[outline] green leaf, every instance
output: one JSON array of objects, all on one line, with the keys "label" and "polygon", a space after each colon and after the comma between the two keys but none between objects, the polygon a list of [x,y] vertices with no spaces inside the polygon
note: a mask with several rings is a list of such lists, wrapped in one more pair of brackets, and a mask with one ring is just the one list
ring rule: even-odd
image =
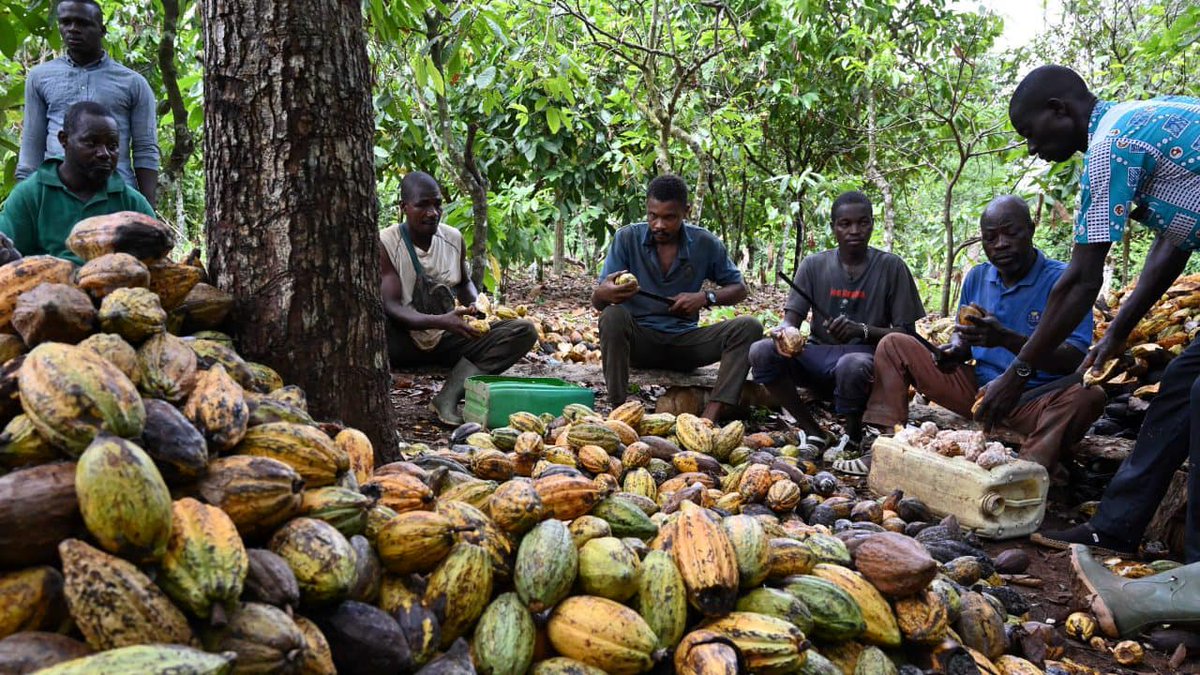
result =
[{"label": "green leaf", "polygon": [[10,21],[7,15],[0,23],[0,52],[3,52],[9,59],[13,57],[19,45],[20,41],[15,31],[15,22]]},{"label": "green leaf", "polygon": [[559,110],[554,107],[547,107],[545,111],[546,119],[551,133],[557,133],[562,123]]},{"label": "green leaf", "polygon": [[445,96],[445,85],[441,73],[430,56],[426,55],[424,58],[426,63],[426,72],[428,77],[429,83],[439,96]]},{"label": "green leaf", "polygon": [[490,66],[475,77],[475,86],[481,89],[484,89],[492,85],[496,77],[496,69],[494,66]]}]

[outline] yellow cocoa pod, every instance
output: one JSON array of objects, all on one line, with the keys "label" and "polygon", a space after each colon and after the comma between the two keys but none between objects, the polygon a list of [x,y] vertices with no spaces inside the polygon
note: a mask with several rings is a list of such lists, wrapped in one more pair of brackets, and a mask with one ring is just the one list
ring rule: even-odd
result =
[{"label": "yellow cocoa pod", "polygon": [[175,309],[202,279],[204,275],[203,269],[192,265],[172,262],[164,259],[152,262],[148,266],[148,280],[146,286],[159,297],[163,309],[169,312]]},{"label": "yellow cocoa pod", "polygon": [[588,513],[605,495],[604,491],[592,481],[584,477],[560,475],[553,475],[534,480],[534,486],[546,510],[546,516],[568,521]]},{"label": "yellow cocoa pod", "polygon": [[492,567],[488,554],[482,547],[463,542],[455,545],[447,556],[429,577],[424,597],[424,604],[428,607],[444,607],[444,619],[441,624],[441,648],[446,649],[458,638],[464,635],[480,616],[491,598],[493,585]]},{"label": "yellow cocoa pod", "polygon": [[132,344],[137,344],[152,335],[165,330],[166,312],[162,309],[158,297],[146,288],[119,288],[107,295],[101,303],[98,315],[101,329],[107,332],[116,333]]},{"label": "yellow cocoa pod", "polygon": [[349,456],[340,448],[320,429],[308,425],[283,422],[275,422],[249,428],[233,451],[238,454],[273,458],[289,465],[300,474],[308,488],[317,488],[334,484],[338,476],[349,469]]},{"label": "yellow cocoa pod", "polygon": [[604,426],[616,433],[621,443],[627,445],[631,444],[638,441],[639,435],[631,425],[619,419],[608,419],[603,422]]},{"label": "yellow cocoa pod", "polygon": [[550,618],[547,631],[549,639],[557,652],[615,675],[635,674],[648,671],[653,667],[657,637],[648,624],[632,609],[608,599],[586,595],[567,598],[556,607]]},{"label": "yellow cocoa pod", "polygon": [[131,255],[124,253],[113,253],[98,257],[87,262],[76,272],[75,282],[77,286],[95,300],[99,301],[118,288],[147,287],[150,281],[150,272],[144,264]]},{"label": "yellow cocoa pod", "polygon": [[[414,476],[405,474],[382,474],[374,476],[363,484],[363,488],[374,489],[378,489],[380,494],[380,504],[400,513],[415,510],[432,510],[435,503],[435,497],[429,486]],[[367,486],[376,486],[371,488]]]},{"label": "yellow cocoa pod", "polygon": [[745,434],[744,424],[739,420],[734,420],[718,430],[713,441],[713,455],[721,461],[726,461],[734,449],[742,445]]},{"label": "yellow cocoa pod", "polygon": [[689,413],[684,413],[676,417],[675,432],[683,448],[708,455],[713,454],[715,439],[713,431],[702,419]]},{"label": "yellow cocoa pod", "polygon": [[158,643],[192,645],[197,643],[185,616],[152,581],[128,561],[109,555],[75,539],[67,539],[60,544],[59,551],[62,560],[66,599],[73,619],[89,645],[95,650],[108,650],[126,646]]},{"label": "yellow cocoa pod", "polygon": [[630,400],[613,409],[607,419],[620,421],[627,425],[633,429],[638,429],[641,422],[645,415],[645,406],[641,401],[635,400]]},{"label": "yellow cocoa pod", "polygon": [[688,592],[688,598],[691,605],[706,616],[721,616],[731,611],[736,602],[739,579],[736,553],[723,528],[708,511],[688,501],[681,503],[680,515],[676,523],[672,552]]},{"label": "yellow cocoa pod", "polygon": [[183,340],[171,334],[163,332],[154,335],[146,340],[137,351],[139,371],[136,381],[141,391],[150,397],[163,399],[174,404],[184,403],[195,387],[197,368],[197,360],[194,352]]},{"label": "yellow cocoa pod", "polygon": [[897,647],[901,644],[901,634],[895,617],[889,604],[874,586],[858,573],[841,566],[827,563],[819,563],[813,569],[811,574],[836,585],[852,597],[859,608],[866,623],[866,629],[859,637],[869,644],[890,648]]},{"label": "yellow cocoa pod", "polygon": [[455,541],[455,527],[451,520],[439,513],[418,510],[405,512],[394,516],[381,526],[375,536],[375,544],[383,566],[389,572],[397,574],[423,573],[433,570],[449,553]]},{"label": "yellow cocoa pod", "polygon": [[170,227],[150,216],[135,211],[125,211],[83,219],[74,225],[66,241],[67,247],[86,262],[104,255],[114,253],[127,253],[141,260],[148,261],[163,258],[174,247],[174,234]]},{"label": "yellow cocoa pod", "polygon": [[46,463],[58,458],[58,452],[36,430],[29,418],[23,414],[18,414],[6,425],[0,436],[0,468],[12,469]]},{"label": "yellow cocoa pod", "polygon": [[157,563],[164,555],[171,532],[172,510],[170,493],[153,461],[140,447],[124,439],[101,433],[80,456],[76,470],[75,483],[80,509],[85,525],[105,550],[138,563]]},{"label": "yellow cocoa pod", "polygon": [[640,560],[619,538],[609,536],[595,538],[586,542],[579,550],[579,564],[578,581],[584,593],[623,602],[635,594],[640,573]]},{"label": "yellow cocoa pod", "polygon": [[240,533],[248,537],[266,533],[298,513],[302,502],[301,491],[305,483],[298,473],[288,465],[272,458],[236,455],[217,459],[210,463],[208,472],[197,484],[198,491],[205,501],[223,510],[233,521]]},{"label": "yellow cocoa pod", "polygon": [[514,535],[524,534],[544,518],[545,510],[540,497],[530,480],[509,480],[498,487],[489,498],[488,509],[492,519],[501,530]]},{"label": "yellow cocoa pod", "polygon": [[904,639],[918,644],[935,645],[945,639],[949,627],[948,620],[948,608],[942,597],[935,592],[927,589],[918,595],[897,599],[894,604],[894,612],[901,632]]},{"label": "yellow cocoa pod", "polygon": [[63,589],[64,583],[62,574],[50,566],[37,566],[0,575],[0,639],[24,631],[55,631],[66,616],[66,610]]},{"label": "yellow cocoa pod", "polygon": [[122,437],[133,438],[141,434],[145,420],[145,410],[135,386],[119,369],[90,350],[58,343],[44,343],[26,355],[20,370],[19,387],[22,407],[39,433],[53,445],[77,457],[91,442],[97,433],[103,430]]},{"label": "yellow cocoa pod", "polygon": [[805,662],[809,645],[800,629],[790,622],[774,616],[750,612],[737,611],[705,624],[704,629],[723,635],[733,641],[742,657],[749,672],[769,674],[795,673],[801,670]]},{"label": "yellow cocoa pod", "polygon": [[217,624],[236,610],[249,567],[247,553],[233,521],[219,508],[203,504],[191,497],[174,502],[171,536],[166,553],[160,564],[159,586],[182,608],[201,619],[215,618]]},{"label": "yellow cocoa pod", "polygon": [[249,369],[251,376],[250,388],[259,393],[269,393],[283,387],[284,383],[280,374],[272,368],[266,365],[255,362],[246,362],[247,368]]},{"label": "yellow cocoa pod", "polygon": [[41,675],[94,675],[98,673],[186,673],[200,675],[224,675],[233,671],[235,654],[231,652],[215,654],[178,644],[128,645],[127,646],[59,663],[49,668],[37,671]]},{"label": "yellow cocoa pod", "polygon": [[301,674],[306,675],[337,675],[330,646],[325,636],[313,622],[299,615],[295,615],[291,618],[303,635],[306,645],[301,666]]},{"label": "yellow cocoa pod", "polygon": [[29,256],[0,266],[0,332],[14,333],[11,322],[19,297],[43,283],[58,284],[69,284],[75,267],[70,261],[49,256]]},{"label": "yellow cocoa pod", "polygon": [[140,369],[136,350],[118,335],[109,333],[96,333],[81,341],[77,346],[94,352],[115,366],[133,382],[136,383],[139,376]]},{"label": "yellow cocoa pod", "polygon": [[624,272],[614,279],[614,283],[621,286],[632,284],[636,284],[637,280],[636,276],[628,272]]},{"label": "yellow cocoa pod", "polygon": [[349,470],[353,472],[359,484],[365,484],[371,477],[374,471],[374,450],[370,439],[361,431],[351,428],[345,428],[334,437],[334,444],[347,456],[349,463]]},{"label": "yellow cocoa pod", "polygon": [[227,374],[223,366],[217,364],[208,370],[197,374],[196,382],[183,410],[184,414],[204,436],[211,450],[217,452],[229,450],[238,444],[246,433],[249,420],[249,411],[242,388]]},{"label": "yellow cocoa pod", "polygon": [[300,590],[302,603],[311,606],[335,604],[347,596],[355,579],[355,555],[350,543],[337,529],[325,522],[309,518],[295,518],[280,528],[270,540],[269,549],[284,559],[295,574]]}]

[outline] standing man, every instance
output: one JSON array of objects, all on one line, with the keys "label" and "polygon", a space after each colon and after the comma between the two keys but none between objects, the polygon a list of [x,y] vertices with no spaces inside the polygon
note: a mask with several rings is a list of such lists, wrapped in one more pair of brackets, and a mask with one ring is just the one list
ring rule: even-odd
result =
[{"label": "standing man", "polygon": [[106,107],[117,122],[119,141],[116,162],[118,175],[129,185],[139,190],[152,205],[156,200],[160,154],[157,142],[155,97],[144,77],[111,59],[103,50],[102,39],[106,32],[101,9],[95,0],[64,0],[57,5],[56,14],[60,34],[67,49],[67,54],[32,68],[26,80],[24,121],[16,178],[21,181],[34,173],[46,158],[63,156],[64,150],[58,138],[67,110],[74,102],[86,100],[94,101]]},{"label": "standing man", "polygon": [[[458,426],[463,420],[456,408],[464,395],[466,380],[473,375],[501,373],[530,351],[538,338],[533,323],[523,319],[501,321],[484,333],[473,328],[464,320],[473,314],[477,292],[467,271],[462,234],[456,229],[441,222],[443,198],[439,186],[429,173],[411,172],[402,179],[400,200],[405,221],[380,231],[381,292],[386,315],[389,359],[393,368],[431,364],[453,367],[432,406],[441,423]],[[455,299],[463,306],[455,308]]]},{"label": "standing man", "polygon": [[[838,247],[805,257],[796,270],[794,283],[807,294],[808,300],[793,290],[785,306],[783,324],[772,331],[772,336],[753,345],[750,357],[755,381],[763,385],[796,420],[798,426],[811,436],[824,437],[824,433],[797,391],[798,384],[833,390],[835,412],[844,416],[849,445],[860,445],[863,433],[863,414],[872,386],[875,345],[887,334],[897,332],[914,333],[916,320],[925,314],[916,284],[905,262],[895,255],[868,246],[873,230],[873,213],[870,201],[862,192],[850,191],[837,196],[831,210],[831,227]],[[808,343],[798,353],[789,353],[782,340],[783,331],[790,327],[798,328],[814,309]],[[819,304],[815,309],[809,300]]]},{"label": "standing man", "polygon": [[125,211],[136,211],[154,218],[154,210],[144,197],[114,173],[119,145],[117,122],[103,106],[91,101],[79,101],[68,108],[58,138],[65,154],[64,159],[52,158],[44,161],[33,176],[17,185],[6,200],[0,213],[0,233],[12,240],[14,247],[24,255],[50,255],[70,260],[78,265],[83,263],[65,244],[75,224],[85,218]]},{"label": "standing man", "polygon": [[[1111,245],[1121,239],[1131,217],[1157,233],[1135,288],[1081,367],[1098,366],[1121,353],[1134,327],[1182,271],[1192,251],[1200,246],[1200,98],[1165,97],[1121,103],[1099,101],[1075,72],[1060,66],[1041,66],[1030,73],[1019,85],[1010,100],[1009,115],[1016,132],[1028,140],[1029,152],[1051,162],[1063,162],[1077,152],[1086,152],[1072,260],[1050,295],[1042,321],[1008,369],[989,386],[976,417],[991,425],[1009,415],[1023,386],[1090,309],[1101,288],[1104,262]],[[1034,534],[1033,540],[1059,549],[1078,542],[1104,553],[1133,554],[1175,471],[1190,457],[1188,525],[1185,555],[1188,562],[1200,561],[1200,347],[1200,341],[1194,341],[1167,368],[1145,418],[1134,449],[1110,483],[1096,515],[1089,522],[1066,530]]]},{"label": "standing man", "polygon": [[[749,369],[748,356],[750,345],[762,335],[762,326],[754,317],[740,317],[702,328],[698,326],[699,311],[706,307],[737,304],[747,296],[747,289],[721,241],[709,231],[686,222],[689,206],[687,185],[679,176],[663,175],[652,179],[647,190],[647,222],[625,226],[616,232],[592,298],[592,305],[602,312],[599,323],[603,367],[610,405],[616,407],[627,399],[630,366],[686,371],[720,361],[717,381],[701,415],[716,423],[737,403]],[[638,294],[639,288],[670,299],[668,303]],[[617,284],[618,277],[627,272],[637,278],[635,283]],[[705,279],[720,287],[714,291],[701,291]]]},{"label": "standing man", "polygon": [[[867,423],[887,429],[907,423],[910,384],[930,400],[967,418],[980,388],[1005,371],[1045,315],[1047,297],[1067,265],[1048,258],[1033,245],[1034,227],[1026,201],[1008,194],[990,201],[980,219],[980,239],[988,261],[971,269],[964,280],[960,301],[959,322],[949,344],[941,347],[936,360],[931,358],[929,351],[910,335],[892,333],[881,340],[875,352],[875,383],[864,417]],[[1078,442],[1103,411],[1105,396],[1101,389],[1074,384],[1034,398],[1015,408],[1004,424],[1026,435],[1020,458],[1039,463],[1052,472],[1062,451]],[[1089,312],[1061,345],[1049,354],[1038,377],[1026,381],[1024,390],[1033,389],[1077,369],[1092,342],[1093,320]],[[974,358],[973,368],[964,364]]]}]

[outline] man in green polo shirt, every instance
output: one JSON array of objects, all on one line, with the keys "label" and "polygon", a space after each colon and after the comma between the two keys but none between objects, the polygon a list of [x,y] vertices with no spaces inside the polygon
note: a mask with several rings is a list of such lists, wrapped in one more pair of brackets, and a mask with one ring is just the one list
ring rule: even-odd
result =
[{"label": "man in green polo shirt", "polygon": [[154,216],[153,208],[137,190],[128,186],[116,172],[119,138],[116,120],[102,105],[91,101],[82,101],[72,105],[65,114],[63,127],[58,136],[64,150],[64,159],[46,159],[35,173],[15,187],[0,212],[0,234],[6,235],[23,255],[51,255],[83,264],[66,246],[66,240],[75,224],[85,218],[125,211],[135,211]]}]

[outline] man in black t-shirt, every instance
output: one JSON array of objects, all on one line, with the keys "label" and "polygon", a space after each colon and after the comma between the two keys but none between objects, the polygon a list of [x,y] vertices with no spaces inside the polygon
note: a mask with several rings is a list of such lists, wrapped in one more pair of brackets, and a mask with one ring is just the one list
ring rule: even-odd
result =
[{"label": "man in black t-shirt", "polygon": [[[800,326],[812,309],[809,302],[793,290],[786,304],[783,324],[751,348],[750,359],[755,381],[765,386],[780,404],[794,416],[799,427],[812,436],[824,434],[797,391],[798,384],[833,392],[835,413],[844,416],[846,432],[852,445],[860,444],[863,432],[862,417],[873,380],[873,352],[880,338],[892,332],[914,333],[916,320],[925,314],[914,279],[902,258],[868,246],[873,229],[872,203],[860,191],[842,193],[833,203],[831,224],[838,248],[811,255],[800,263],[793,281],[820,307],[813,315],[808,343],[796,353],[790,355],[782,339],[783,329]],[[821,310],[833,319],[822,320]]]}]

